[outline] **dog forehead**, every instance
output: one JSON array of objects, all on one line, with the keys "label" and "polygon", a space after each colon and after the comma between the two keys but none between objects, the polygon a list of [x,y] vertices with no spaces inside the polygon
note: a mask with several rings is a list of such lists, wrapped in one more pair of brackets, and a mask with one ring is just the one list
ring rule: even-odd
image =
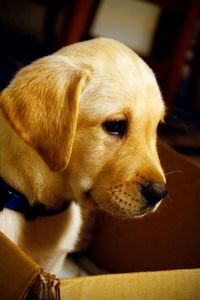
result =
[{"label": "dog forehead", "polygon": [[80,102],[79,115],[79,119],[81,118],[93,123],[93,124],[110,119],[114,118],[127,117],[142,122],[142,120],[155,119],[155,122],[159,122],[164,116],[165,108],[164,103],[161,97],[159,90],[153,86],[146,86],[142,85],[139,87],[128,89],[124,86],[119,85],[115,87],[111,88],[110,85],[105,85],[101,87],[97,87],[97,90],[90,93],[84,95]]},{"label": "dog forehead", "polygon": [[81,97],[80,106],[80,113],[90,119],[99,120],[97,119],[106,118],[118,114],[125,115],[128,113],[134,115],[137,119],[145,117],[148,113],[152,115],[158,116],[158,118],[162,118],[161,114],[164,114],[164,104],[156,81],[153,76],[153,80],[143,80],[133,74],[126,78],[117,74],[119,76],[112,77],[107,74],[104,76],[94,78],[92,82]]},{"label": "dog forehead", "polygon": [[103,42],[104,47],[91,55],[91,47],[84,60],[85,64],[83,66],[89,66],[91,73],[91,79],[88,85],[85,89],[80,100],[80,115],[85,116],[91,120],[95,120],[108,117],[114,114],[124,114],[125,110],[139,117],[143,117],[149,110],[157,115],[161,114],[164,110],[164,106],[155,76],[147,64],[132,50],[118,43],[111,41],[111,47],[106,47],[107,43],[110,44],[110,41],[106,40],[97,40],[90,43],[98,44]]}]

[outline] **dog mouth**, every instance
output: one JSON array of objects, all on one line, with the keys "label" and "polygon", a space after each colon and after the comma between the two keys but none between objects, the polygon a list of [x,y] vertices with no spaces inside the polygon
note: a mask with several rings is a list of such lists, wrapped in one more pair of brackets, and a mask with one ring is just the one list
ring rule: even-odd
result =
[{"label": "dog mouth", "polygon": [[149,206],[143,209],[139,212],[136,212],[133,217],[136,218],[141,218],[147,215],[152,214],[155,212],[160,204],[160,203],[154,206]]}]

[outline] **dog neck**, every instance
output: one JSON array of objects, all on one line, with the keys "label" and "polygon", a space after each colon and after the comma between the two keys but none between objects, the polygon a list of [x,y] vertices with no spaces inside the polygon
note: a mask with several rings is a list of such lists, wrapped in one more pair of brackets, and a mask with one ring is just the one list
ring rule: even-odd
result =
[{"label": "dog neck", "polygon": [[63,212],[69,207],[70,203],[68,202],[64,202],[62,206],[56,209],[50,209],[45,206],[45,205],[38,203],[32,206],[29,203],[25,196],[19,193],[11,187],[5,183],[3,179],[1,177],[0,179],[0,194],[2,199],[3,199],[2,203],[0,203],[0,210],[2,210],[5,208],[18,212],[19,212],[25,216],[26,220],[30,221],[34,221],[38,217],[42,216],[43,217],[53,216]]}]

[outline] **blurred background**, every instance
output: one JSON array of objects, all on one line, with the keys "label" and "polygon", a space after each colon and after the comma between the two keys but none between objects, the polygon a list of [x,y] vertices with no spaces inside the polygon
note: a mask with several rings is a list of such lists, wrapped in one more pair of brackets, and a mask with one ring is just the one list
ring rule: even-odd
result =
[{"label": "blurred background", "polygon": [[126,44],[138,53],[153,69],[161,88],[164,99],[168,107],[168,115],[165,123],[160,130],[161,137],[179,151],[188,155],[194,159],[200,161],[200,0],[175,0],[171,1],[163,0],[148,1],[136,0],[76,0],[72,1],[62,0],[0,0],[0,89],[4,88],[10,81],[14,75],[21,67],[42,56],[50,54],[59,48],[76,42],[95,37],[102,36],[114,38]]}]

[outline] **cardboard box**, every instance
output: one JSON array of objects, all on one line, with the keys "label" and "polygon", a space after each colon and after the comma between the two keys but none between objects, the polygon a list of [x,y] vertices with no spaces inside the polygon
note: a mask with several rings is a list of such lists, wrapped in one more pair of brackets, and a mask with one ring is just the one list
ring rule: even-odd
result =
[{"label": "cardboard box", "polygon": [[[80,299],[95,300],[126,300],[130,299],[145,300],[173,299],[188,300],[200,300],[200,166],[172,150],[169,146],[161,145],[160,150],[161,160],[167,175],[169,191],[169,195],[157,212],[142,219],[126,220],[116,220],[107,216],[101,216],[98,220],[94,239],[87,254],[101,267],[112,272],[113,274],[58,280],[52,275],[47,274],[36,264],[2,234],[0,234],[0,300],[37,299],[57,299],[76,300]],[[178,172],[172,174],[173,170]]]}]

